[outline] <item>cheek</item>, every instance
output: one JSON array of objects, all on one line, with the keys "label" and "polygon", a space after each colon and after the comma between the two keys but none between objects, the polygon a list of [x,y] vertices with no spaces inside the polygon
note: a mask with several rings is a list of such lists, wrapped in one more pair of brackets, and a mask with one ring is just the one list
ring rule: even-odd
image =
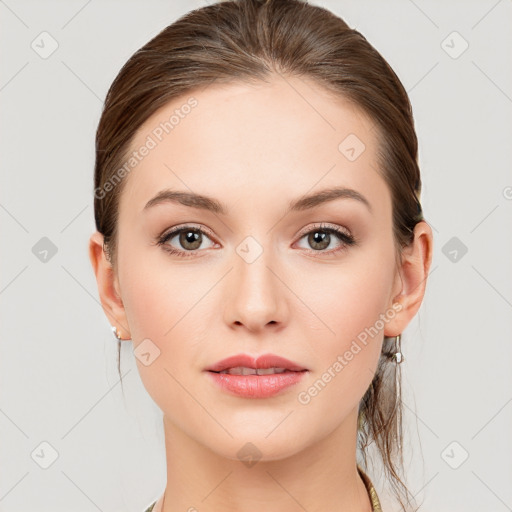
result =
[{"label": "cheek", "polygon": [[[385,301],[387,289],[381,283],[386,281],[386,277],[377,271],[367,273],[363,276],[340,277],[338,282],[332,281],[332,292],[337,295],[337,299],[332,295],[322,297],[323,303],[317,304],[318,310],[323,312],[323,319],[333,332],[322,330],[322,334],[309,341],[315,346],[315,368],[307,384],[298,389],[298,406],[314,425],[313,429],[320,438],[333,430],[357,407],[374,377],[381,351],[382,331],[373,329],[386,305]],[[374,281],[380,277],[381,281]]]},{"label": "cheek", "polygon": [[[360,251],[347,259],[337,267],[331,266],[303,272],[302,275],[311,276],[309,280],[303,280],[301,287],[302,299],[318,317],[326,340],[331,340],[330,346],[334,349],[340,349],[367,329],[375,325],[381,314],[386,311],[393,281],[393,256],[390,250],[388,256],[382,252],[375,257],[370,251]],[[377,325],[379,332],[382,327],[380,321]]]},{"label": "cheek", "polygon": [[[196,271],[193,275],[179,270],[185,268],[178,265],[155,265],[143,260],[138,264],[135,257],[126,262],[126,271],[124,275],[123,302],[126,310],[131,331],[137,366],[142,382],[148,393],[161,410],[166,411],[178,410],[182,411],[190,409],[190,398],[184,391],[182,385],[191,388],[188,379],[197,357],[197,348],[192,341],[197,338],[195,330],[200,327],[194,306],[208,290],[209,278],[201,279]],[[158,355],[147,365],[136,355],[145,352],[148,345],[150,354]],[[130,272],[130,268],[137,268],[137,272]],[[193,413],[200,414],[200,410]]]},{"label": "cheek", "polygon": [[311,309],[317,313],[322,322],[321,335],[318,334],[318,326],[314,331],[310,328],[310,332],[315,332],[313,341],[316,348],[315,356],[318,360],[317,371],[321,374],[331,372],[320,379],[330,383],[326,386],[331,390],[324,395],[327,400],[339,400],[336,395],[350,393],[355,401],[361,398],[373,378],[380,355],[385,323],[381,320],[387,309],[393,278],[394,255],[391,246],[389,251],[383,252],[361,251],[352,259],[347,258],[346,265],[335,270],[331,268],[325,271],[328,284],[319,289],[318,285],[312,286],[313,282],[322,282],[317,274],[310,284],[307,301],[312,305]]},{"label": "cheek", "polygon": [[180,319],[187,321],[187,316],[191,313],[195,303],[207,292],[210,281],[206,268],[201,278],[201,266],[194,267],[169,259],[162,248],[141,249],[127,246],[122,266],[120,263],[120,278],[122,285],[123,301],[128,317],[134,340],[146,338],[151,338],[158,344],[166,344],[181,327]]},{"label": "cheek", "polygon": [[185,265],[167,260],[164,254],[154,258],[133,250],[124,261],[124,266],[120,268],[120,277],[122,284],[123,301],[131,331],[135,351],[139,344],[148,338],[157,347],[161,355],[150,366],[138,365],[143,380],[167,380],[166,389],[169,390],[169,383],[172,379],[167,370],[179,379],[188,367],[192,368],[199,365],[195,340],[204,338],[204,322],[201,318],[212,286],[212,271],[205,267]]},{"label": "cheek", "polygon": [[361,272],[353,272],[341,278],[338,289],[340,298],[335,309],[331,311],[336,322],[336,326],[340,336],[344,339],[357,337],[362,332],[374,325],[387,306],[391,281],[385,266],[376,265],[372,266],[365,266]]}]

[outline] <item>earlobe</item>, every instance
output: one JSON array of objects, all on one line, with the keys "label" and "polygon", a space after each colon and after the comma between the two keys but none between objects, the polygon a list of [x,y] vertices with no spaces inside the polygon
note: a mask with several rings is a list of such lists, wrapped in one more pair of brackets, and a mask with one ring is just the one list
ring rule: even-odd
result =
[{"label": "earlobe", "polygon": [[433,240],[432,230],[428,224],[424,221],[420,221],[414,228],[414,239],[412,243],[403,250],[401,267],[398,277],[401,283],[401,291],[394,297],[393,304],[400,303],[401,309],[394,319],[387,324],[384,334],[387,336],[395,336],[403,332],[419,309],[423,300],[428,276],[432,260]]},{"label": "earlobe", "polygon": [[97,231],[91,235],[89,243],[89,256],[96,278],[101,305],[111,325],[116,327],[124,333],[129,333],[129,330],[124,307],[119,291],[119,287],[116,275],[110,263],[107,259],[103,247],[103,235]]}]

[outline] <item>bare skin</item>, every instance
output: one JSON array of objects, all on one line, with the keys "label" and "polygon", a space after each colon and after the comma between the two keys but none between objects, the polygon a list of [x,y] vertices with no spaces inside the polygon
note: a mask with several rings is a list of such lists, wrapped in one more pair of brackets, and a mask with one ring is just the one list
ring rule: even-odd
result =
[{"label": "bare skin", "polygon": [[[292,512],[349,511],[370,512],[370,500],[356,467],[357,408],[375,373],[384,337],[401,334],[421,306],[432,256],[432,231],[425,221],[416,225],[414,243],[404,250],[402,264],[395,265],[391,195],[384,180],[377,171],[376,141],[372,122],[344,99],[335,100],[318,85],[301,79],[275,77],[270,84],[215,84],[169,103],[144,123],[131,145],[138,149],[157,126],[192,95],[199,103],[129,174],[120,202],[118,264],[113,272],[102,250],[102,236],[96,232],[90,238],[90,258],[96,275],[101,302],[111,324],[117,326],[122,337],[132,339],[134,349],[147,338],[161,353],[148,367],[136,359],[144,387],[163,412],[168,483],[155,511]],[[254,356],[270,352],[290,359],[309,369],[300,383],[268,399],[233,396],[213,385],[204,369],[222,358],[243,352]],[[298,400],[299,393],[305,393],[349,348],[358,335],[393,308],[393,303],[401,308],[357,353],[306,405]],[[146,203],[164,188],[211,196],[224,204],[228,212],[221,214],[167,201],[144,210]],[[365,197],[369,204],[347,197],[325,202],[312,209],[285,213],[291,201],[333,186],[352,188]],[[195,249],[178,233],[164,243],[189,256],[172,255],[154,241],[173,227],[190,226],[205,231]],[[323,233],[320,223],[337,227],[356,238],[356,245],[348,245],[332,233],[320,250],[310,231]],[[366,149],[352,162],[337,147],[350,134],[356,134]],[[263,252],[250,263],[236,251],[247,236],[253,237]],[[261,458],[249,468],[236,454],[248,441],[258,448]]]}]

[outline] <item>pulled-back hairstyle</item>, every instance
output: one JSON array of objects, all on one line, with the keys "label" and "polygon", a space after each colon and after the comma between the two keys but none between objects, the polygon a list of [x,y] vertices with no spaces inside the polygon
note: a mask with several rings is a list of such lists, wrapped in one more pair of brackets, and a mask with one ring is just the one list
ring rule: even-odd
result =
[{"label": "pulled-back hairstyle", "polygon": [[[413,241],[413,228],[423,217],[420,201],[421,183],[417,155],[418,147],[410,101],[404,88],[394,71],[363,35],[348,26],[342,19],[325,9],[299,0],[234,0],[220,2],[189,12],[167,27],[141,48],[125,63],[108,91],[96,136],[96,148],[94,205],[96,229],[104,235],[104,251],[112,266],[116,268],[118,209],[125,179],[119,181],[120,171],[127,160],[134,134],[150,116],[170,101],[215,82],[225,83],[266,81],[276,74],[313,80],[333,95],[350,101],[373,122],[378,145],[377,170],[388,185],[392,200],[393,233],[398,265],[402,249]],[[400,367],[389,358],[394,338],[385,337],[377,371],[359,406],[358,446],[366,469],[368,447],[374,442],[403,510],[408,510],[402,498],[410,505],[409,492],[398,473],[403,471],[402,411]]]}]

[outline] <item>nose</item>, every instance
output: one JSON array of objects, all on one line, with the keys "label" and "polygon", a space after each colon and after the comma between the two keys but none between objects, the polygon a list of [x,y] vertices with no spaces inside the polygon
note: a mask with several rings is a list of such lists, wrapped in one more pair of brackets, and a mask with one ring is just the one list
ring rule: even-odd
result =
[{"label": "nose", "polygon": [[287,297],[287,287],[284,283],[279,271],[279,266],[270,257],[270,251],[264,251],[255,261],[247,260],[237,254],[234,260],[234,267],[230,274],[228,284],[225,291],[226,295],[225,306],[225,319],[228,325],[235,326],[243,326],[251,332],[257,332],[269,326],[275,330],[285,325],[288,310]]}]

